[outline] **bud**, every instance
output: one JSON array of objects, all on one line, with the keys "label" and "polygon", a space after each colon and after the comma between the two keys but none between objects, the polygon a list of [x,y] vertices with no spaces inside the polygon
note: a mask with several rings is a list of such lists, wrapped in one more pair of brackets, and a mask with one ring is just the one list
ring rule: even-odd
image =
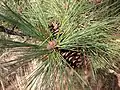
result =
[{"label": "bud", "polygon": [[102,0],[95,0],[95,2],[96,4],[101,3]]},{"label": "bud", "polygon": [[98,4],[102,2],[102,0],[89,0],[89,2],[91,2],[95,4]]},{"label": "bud", "polygon": [[53,41],[49,41],[47,45],[47,49],[49,50],[54,49],[57,43],[56,44],[56,40],[51,40]]}]

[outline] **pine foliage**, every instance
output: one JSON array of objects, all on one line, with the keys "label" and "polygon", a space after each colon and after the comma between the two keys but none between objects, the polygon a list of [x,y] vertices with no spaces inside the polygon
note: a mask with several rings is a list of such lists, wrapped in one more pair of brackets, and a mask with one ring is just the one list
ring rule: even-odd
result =
[{"label": "pine foliage", "polygon": [[[114,33],[119,33],[119,21],[120,23],[119,10],[120,12],[119,0],[112,2],[109,0],[104,0],[100,3],[92,3],[86,0],[30,0],[24,1],[20,0],[16,1],[17,0],[11,0],[7,1],[3,0],[0,5],[0,20],[8,22],[14,25],[18,28],[16,32],[21,32],[24,36],[22,37],[27,37],[38,41],[34,43],[19,41],[21,40],[15,41],[10,39],[6,37],[0,37],[0,50],[4,50],[8,49],[15,53],[19,52],[17,59],[11,60],[4,62],[0,61],[1,69],[7,68],[8,70],[4,75],[0,74],[0,79],[5,80],[8,74],[10,74],[19,68],[26,63],[34,61],[37,63],[35,68],[26,78],[25,86],[25,90],[80,90],[79,88],[81,87],[85,89],[87,86],[90,90],[93,87],[90,85],[91,81],[85,79],[84,76],[90,71],[91,75],[89,76],[95,81],[101,73],[97,73],[100,69],[108,71],[110,69],[118,69],[117,63],[119,63],[120,52],[120,44],[118,40],[116,40],[120,37],[113,35]],[[9,70],[8,67],[14,66],[15,69]],[[1,31],[4,32],[10,34],[6,31]],[[17,35],[20,37],[22,36]]]}]

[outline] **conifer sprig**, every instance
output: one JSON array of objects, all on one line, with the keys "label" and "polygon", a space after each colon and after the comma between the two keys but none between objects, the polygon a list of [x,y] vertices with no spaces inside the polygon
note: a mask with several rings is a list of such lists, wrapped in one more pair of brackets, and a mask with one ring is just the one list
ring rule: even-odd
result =
[{"label": "conifer sprig", "polygon": [[[91,78],[95,78],[97,74],[98,69],[102,69],[106,70],[113,67],[113,65],[118,62],[113,58],[119,58],[119,50],[120,52],[119,42],[115,42],[116,37],[112,36],[112,29],[117,23],[118,25],[120,19],[118,13],[115,15],[116,12],[119,11],[118,9],[114,12],[110,12],[110,9],[114,11],[116,2],[112,5],[105,6],[107,1],[102,2],[101,4],[95,5],[91,4],[86,0],[79,0],[81,1],[73,0],[36,0],[33,3],[32,0],[28,2],[26,7],[21,13],[11,7],[10,3],[3,2],[1,6],[4,11],[0,12],[0,20],[4,20],[16,25],[23,34],[39,40],[39,42],[32,44],[19,41],[20,42],[11,41],[13,40],[0,39],[0,49],[4,49],[8,48],[14,51],[11,52],[20,52],[20,56],[16,59],[8,62],[3,62],[1,63],[4,67],[12,65],[16,66],[10,73],[19,68],[22,64],[27,63],[33,61],[37,62],[36,67],[33,71],[27,78],[25,90],[59,90],[57,89],[64,90],[78,90],[75,84],[79,82],[81,86],[87,85],[91,88],[90,84],[84,79],[85,71],[87,67],[87,61],[89,61],[88,69],[92,70]],[[81,53],[79,57],[83,61],[83,65],[82,69],[80,68],[75,69],[70,65],[74,65],[74,61],[79,53]],[[51,32],[49,25],[55,22],[60,25],[56,28],[53,24],[52,29],[57,29],[57,33]],[[79,58],[75,62],[79,63],[78,62]],[[64,54],[63,51],[67,51]],[[102,15],[102,11],[104,14]],[[107,14],[110,13],[110,15]]]}]

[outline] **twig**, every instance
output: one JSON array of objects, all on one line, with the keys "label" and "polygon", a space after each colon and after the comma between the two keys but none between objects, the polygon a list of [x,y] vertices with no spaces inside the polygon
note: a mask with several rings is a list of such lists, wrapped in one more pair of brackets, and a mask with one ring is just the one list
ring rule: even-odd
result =
[{"label": "twig", "polygon": [[1,84],[3,90],[5,90],[5,88],[2,80],[0,80]]},{"label": "twig", "polygon": [[[19,36],[23,37],[21,36],[26,36],[26,35],[20,32],[15,32],[17,31],[11,30],[10,29],[3,27],[5,26],[0,26],[0,32],[2,32],[6,33],[10,35],[15,35]],[[15,27],[14,25],[13,30]]]}]

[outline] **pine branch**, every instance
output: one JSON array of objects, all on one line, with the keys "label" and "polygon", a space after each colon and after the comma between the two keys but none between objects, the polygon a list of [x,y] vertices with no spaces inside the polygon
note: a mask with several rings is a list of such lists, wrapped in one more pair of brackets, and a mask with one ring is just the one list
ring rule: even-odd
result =
[{"label": "pine branch", "polygon": [[14,31],[15,25],[11,31],[10,29],[3,27],[5,26],[0,26],[0,32],[2,32],[6,33],[10,35],[15,35],[19,36],[23,37],[21,36],[26,36],[26,35],[20,32],[18,32]]}]

